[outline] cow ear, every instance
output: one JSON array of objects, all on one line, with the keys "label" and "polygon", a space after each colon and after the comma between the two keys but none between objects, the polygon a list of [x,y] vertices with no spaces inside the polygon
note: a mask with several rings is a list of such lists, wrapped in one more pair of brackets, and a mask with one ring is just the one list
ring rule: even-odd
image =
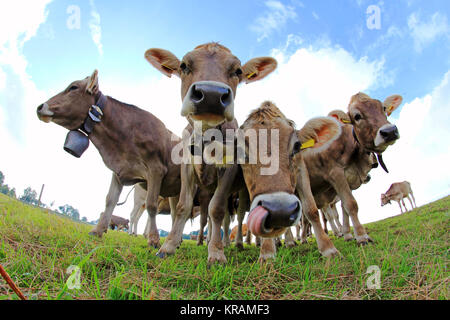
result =
[{"label": "cow ear", "polygon": [[403,99],[402,96],[398,95],[392,95],[388,97],[387,97],[383,103],[384,108],[387,115],[388,116],[390,116],[394,110],[398,108],[402,102]]},{"label": "cow ear", "polygon": [[297,135],[299,139],[302,143],[301,150],[310,148],[313,149],[322,149],[327,147],[340,136],[341,132],[341,127],[337,121],[330,117],[320,117],[318,118],[314,118],[310,120],[305,124],[303,128],[297,131]]},{"label": "cow ear", "polygon": [[346,124],[351,124],[351,119],[349,115],[345,112],[341,110],[332,110],[328,115],[329,117],[333,117],[334,118],[340,122]]},{"label": "cow ear", "polygon": [[169,51],[163,49],[153,48],[145,51],[145,57],[148,62],[157,69],[164,74],[171,78],[172,74],[179,76],[179,71],[180,62],[178,58],[173,54]]},{"label": "cow ear", "polygon": [[277,66],[277,62],[274,58],[268,57],[257,57],[259,58],[254,58],[250,60],[242,67],[243,73],[243,81],[247,83],[253,82],[262,79],[275,70]]},{"label": "cow ear", "polygon": [[99,89],[98,80],[98,70],[96,69],[88,79],[86,90],[86,92],[92,95],[96,94],[97,93]]}]

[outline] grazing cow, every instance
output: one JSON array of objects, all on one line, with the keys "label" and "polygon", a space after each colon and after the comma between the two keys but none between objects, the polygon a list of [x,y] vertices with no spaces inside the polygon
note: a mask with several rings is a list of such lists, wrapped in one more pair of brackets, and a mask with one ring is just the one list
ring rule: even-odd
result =
[{"label": "grazing cow", "polygon": [[[401,182],[393,183],[387,191],[387,192],[381,195],[381,206],[392,203],[389,201],[393,200],[397,201],[401,210],[401,213],[404,213],[400,202],[402,203],[404,207],[406,212],[408,211],[406,207],[403,199],[406,198],[408,199],[413,209],[417,207],[416,206],[415,199],[411,187],[410,182],[406,181]],[[410,198],[409,195],[412,195],[413,203]]]},{"label": "grazing cow", "polygon": [[[351,191],[357,188],[367,179],[368,173],[372,167],[371,161],[375,158],[372,153],[376,154],[381,165],[385,167],[381,157],[382,153],[400,137],[396,126],[388,122],[387,117],[393,110],[399,106],[402,100],[401,96],[395,95],[388,97],[383,103],[362,93],[358,93],[351,98],[348,109],[348,116],[351,121],[351,125],[342,125],[340,137],[321,149],[307,149],[304,153],[304,158],[310,177],[311,187],[319,209],[332,202],[336,195],[341,199],[344,217],[343,222],[343,231],[345,240],[350,240],[354,238],[350,232],[349,217],[351,218],[354,227],[356,238],[358,244],[366,244],[372,241],[359,221],[358,216],[358,205]],[[302,241],[307,237],[302,237]]]},{"label": "grazing cow", "polygon": [[[277,64],[275,59],[268,57],[253,58],[242,66],[238,58],[233,55],[229,49],[217,43],[209,43],[198,46],[185,55],[181,61],[169,51],[161,49],[148,49],[145,54],[146,59],[157,69],[170,78],[173,74],[181,78],[182,116],[186,117],[189,123],[183,134],[183,139],[186,144],[190,143],[195,126],[195,121],[200,127],[200,138],[207,129],[214,128],[220,131],[224,138],[227,129],[236,130],[238,126],[234,116],[234,100],[238,84],[242,82],[250,83],[263,78],[275,69]],[[223,250],[223,245],[220,233],[221,225],[227,209],[226,203],[229,196],[232,192],[242,189],[242,185],[234,183],[239,168],[235,164],[219,168],[214,164],[208,164],[203,161],[201,152],[199,157],[189,157],[194,160],[194,164],[184,162],[181,166],[181,189],[179,201],[176,207],[175,219],[171,232],[157,254],[160,258],[174,253],[181,240],[184,223],[192,208],[196,184],[202,190],[207,190],[212,197],[207,208],[211,223],[211,239],[208,244],[208,265],[216,262],[225,263],[226,259]],[[196,164],[195,158],[201,158]]]},{"label": "grazing cow", "polygon": [[181,185],[180,172],[180,165],[174,163],[171,158],[172,148],[180,142],[180,138],[176,137],[160,120],[150,113],[135,106],[124,103],[102,94],[99,89],[98,73],[96,69],[90,77],[72,82],[66,89],[38,107],[37,114],[40,120],[47,122],[51,121],[66,128],[71,131],[66,141],[70,142],[68,149],[77,156],[81,155],[79,151],[81,142],[81,153],[86,148],[90,140],[98,150],[106,166],[113,171],[112,180],[106,200],[106,207],[97,224],[90,234],[100,237],[106,232],[114,209],[124,185],[132,185],[138,183],[147,190],[146,199],[146,207],[149,214],[150,226],[150,234],[147,241],[150,246],[159,247],[159,235],[156,225],[157,202],[158,196],[171,197],[172,207],[176,204]]},{"label": "grazing cow", "polygon": [[129,220],[115,215],[111,215],[111,219],[109,225],[110,228],[114,230],[117,227],[118,230],[129,229]]},{"label": "grazing cow", "polygon": [[[301,145],[294,123],[286,118],[283,114],[273,103],[266,101],[257,109],[252,111],[240,129],[245,144],[244,156],[246,160],[241,165],[243,175],[251,203],[247,224],[249,229],[254,235],[262,238],[259,261],[261,262],[274,257],[276,252],[274,238],[283,234],[298,222],[303,212],[311,222],[317,236],[318,250],[326,257],[337,255],[338,251],[323,230],[309,185],[308,176],[302,154],[301,149],[306,147],[315,148],[338,133],[332,126],[338,126],[326,118],[317,119],[306,128],[301,129],[300,137],[304,137],[321,130],[325,130],[329,133],[322,135],[316,146]],[[271,155],[271,161],[267,161],[267,155]],[[255,146],[259,146],[259,150],[255,150]],[[295,193],[300,197],[301,203]],[[267,150],[262,150],[265,146]]]}]

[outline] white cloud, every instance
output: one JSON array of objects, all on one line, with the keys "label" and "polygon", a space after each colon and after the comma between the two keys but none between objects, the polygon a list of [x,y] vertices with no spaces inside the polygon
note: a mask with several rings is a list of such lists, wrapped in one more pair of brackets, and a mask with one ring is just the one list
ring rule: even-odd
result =
[{"label": "white cloud", "polygon": [[441,37],[447,37],[447,39],[450,39],[450,28],[447,21],[447,15],[436,12],[426,21],[421,21],[419,13],[412,13],[408,18],[408,27],[410,31],[412,37],[414,41],[414,47],[417,52],[421,52],[425,47]]},{"label": "white cloud", "polygon": [[101,40],[101,36],[102,32],[100,22],[100,15],[96,9],[95,5],[94,0],[89,0],[89,2],[91,9],[91,18],[89,22],[89,27],[91,31],[91,36],[93,41],[97,47],[98,50],[101,57],[103,54],[103,46]]},{"label": "white cloud", "polygon": [[257,40],[260,41],[270,36],[274,30],[276,30],[285,26],[288,20],[295,19],[297,15],[294,7],[285,5],[278,1],[271,0],[264,2],[268,10],[264,12],[264,14],[256,19],[250,27],[250,29],[258,34]]}]

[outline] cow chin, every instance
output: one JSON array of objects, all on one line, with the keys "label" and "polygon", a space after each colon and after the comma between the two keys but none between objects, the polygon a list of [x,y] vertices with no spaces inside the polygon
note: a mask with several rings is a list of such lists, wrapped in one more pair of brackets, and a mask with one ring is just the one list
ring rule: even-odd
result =
[{"label": "cow chin", "polygon": [[194,121],[200,121],[202,124],[202,130],[206,130],[210,128],[214,128],[218,126],[226,121],[226,119],[224,116],[215,114],[207,113],[203,113],[205,114],[200,114],[196,115],[192,114],[188,117]]}]

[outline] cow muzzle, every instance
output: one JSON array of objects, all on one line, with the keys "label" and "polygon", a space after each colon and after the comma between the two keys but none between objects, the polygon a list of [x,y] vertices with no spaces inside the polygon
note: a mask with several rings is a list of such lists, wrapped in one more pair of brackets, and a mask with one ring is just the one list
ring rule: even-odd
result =
[{"label": "cow muzzle", "polygon": [[55,113],[51,111],[47,103],[43,103],[36,110],[38,118],[42,121],[48,123],[51,121],[54,114]]},{"label": "cow muzzle", "polygon": [[219,124],[225,121],[232,121],[234,118],[234,97],[232,89],[224,83],[212,81],[199,81],[192,84],[183,100],[181,115],[187,117],[189,116],[196,120],[208,122],[216,122]]},{"label": "cow muzzle", "polygon": [[276,237],[284,233],[288,227],[295,225],[299,220],[301,216],[301,204],[299,200],[295,195],[282,192],[276,192],[278,193],[265,194],[259,195],[253,199],[247,222],[247,225],[255,236],[267,237]]},{"label": "cow muzzle", "polygon": [[386,149],[387,147],[388,146],[394,144],[396,140],[400,138],[399,132],[396,126],[391,124],[387,124],[383,126],[378,130],[377,135],[374,142],[376,148]]}]

